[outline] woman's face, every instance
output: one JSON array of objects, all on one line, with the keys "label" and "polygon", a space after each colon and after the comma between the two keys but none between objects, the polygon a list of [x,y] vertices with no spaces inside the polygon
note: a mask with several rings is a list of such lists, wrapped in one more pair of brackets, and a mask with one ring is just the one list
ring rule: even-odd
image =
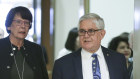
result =
[{"label": "woman's face", "polygon": [[30,22],[28,20],[24,19],[23,20],[19,14],[16,14],[14,18],[10,27],[8,27],[8,31],[9,29],[11,31],[10,36],[17,39],[21,39],[21,40],[25,39],[25,38],[27,35],[29,30],[30,24]]},{"label": "woman's face", "polygon": [[131,50],[126,42],[121,41],[118,46],[117,48],[117,52],[124,54],[126,59],[128,59],[131,55]]},{"label": "woman's face", "polygon": [[76,50],[80,48],[79,36],[76,38],[75,46],[76,44],[75,49]]}]

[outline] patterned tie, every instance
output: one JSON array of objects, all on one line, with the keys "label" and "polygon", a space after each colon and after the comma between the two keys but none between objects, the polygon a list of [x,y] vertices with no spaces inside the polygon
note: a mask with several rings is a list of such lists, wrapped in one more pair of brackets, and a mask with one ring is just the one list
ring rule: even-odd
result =
[{"label": "patterned tie", "polygon": [[93,57],[92,64],[93,75],[94,79],[101,79],[101,76],[99,64],[97,56],[97,54],[93,54],[92,57]]}]

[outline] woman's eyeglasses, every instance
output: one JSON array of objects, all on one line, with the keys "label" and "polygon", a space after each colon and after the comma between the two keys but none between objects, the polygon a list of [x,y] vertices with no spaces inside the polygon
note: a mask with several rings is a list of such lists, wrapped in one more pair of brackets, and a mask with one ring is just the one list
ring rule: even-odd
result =
[{"label": "woman's eyeglasses", "polygon": [[13,20],[17,26],[21,26],[23,23],[26,27],[30,27],[31,23],[28,21],[17,20]]}]

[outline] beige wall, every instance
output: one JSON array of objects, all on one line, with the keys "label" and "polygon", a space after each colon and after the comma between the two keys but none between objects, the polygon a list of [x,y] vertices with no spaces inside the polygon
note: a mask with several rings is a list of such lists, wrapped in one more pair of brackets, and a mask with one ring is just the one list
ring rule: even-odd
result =
[{"label": "beige wall", "polygon": [[133,74],[134,72],[133,76],[134,74],[134,79],[140,79],[140,0],[135,0],[135,15],[134,13],[135,25],[134,23],[135,27],[134,38],[133,44],[134,42],[134,47],[133,45],[134,49],[134,63],[133,65],[134,67],[133,66],[134,70]]},{"label": "beige wall", "polygon": [[78,25],[79,15],[80,4],[80,0],[56,0],[55,3],[55,14],[54,12],[55,16],[54,14],[55,17],[54,22],[55,20],[54,26],[55,32],[54,35],[55,33],[54,41],[54,45],[55,43],[54,47],[55,55],[55,59],[57,56],[59,51],[63,48],[64,48],[64,47],[68,33],[70,29]]},{"label": "beige wall", "polygon": [[88,11],[99,14],[102,18],[103,16],[103,18],[105,22],[105,26],[106,34],[103,40],[102,41],[102,45],[106,47],[108,46],[108,44],[112,38],[119,35],[123,32],[130,32],[135,29],[133,29],[134,27],[134,0],[106,0],[108,1],[104,0],[90,0],[90,8],[89,6],[90,10]]}]

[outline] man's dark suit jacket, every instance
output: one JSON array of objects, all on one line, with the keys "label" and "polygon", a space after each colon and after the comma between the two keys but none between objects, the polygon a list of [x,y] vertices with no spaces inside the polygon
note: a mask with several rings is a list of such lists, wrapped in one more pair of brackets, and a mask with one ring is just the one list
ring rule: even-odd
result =
[{"label": "man's dark suit jacket", "polygon": [[[55,61],[53,72],[52,79],[83,79],[82,70],[81,52],[81,49],[77,50],[79,51],[74,52],[63,57]],[[102,47],[103,54],[105,58],[108,68],[110,77],[110,79],[129,79],[128,76],[127,68],[126,65],[126,61],[124,55],[121,54],[110,50],[106,48],[105,49],[102,45],[101,49]],[[104,79],[103,77],[102,79]]]},{"label": "man's dark suit jacket", "polygon": [[[41,47],[38,45],[32,42],[25,40],[24,41],[25,52],[21,54],[24,54],[22,55],[26,57],[26,61],[33,71],[34,73],[34,77],[35,75],[34,79],[48,79],[48,75],[46,69],[46,65],[43,58],[43,54],[41,50]],[[9,38],[10,37],[5,37],[7,38],[0,39],[0,79],[11,79],[10,74],[11,76],[11,69],[14,62],[14,60],[13,56],[9,55],[12,53],[12,49],[11,44]]]}]

